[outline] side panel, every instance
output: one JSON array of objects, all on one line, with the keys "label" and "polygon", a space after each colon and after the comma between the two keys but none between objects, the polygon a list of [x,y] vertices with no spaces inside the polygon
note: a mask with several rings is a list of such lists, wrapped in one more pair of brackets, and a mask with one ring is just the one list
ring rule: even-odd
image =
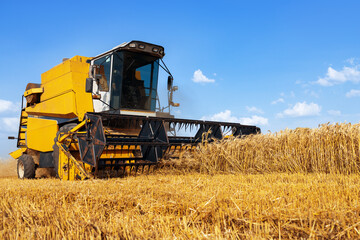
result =
[{"label": "side panel", "polygon": [[28,148],[39,151],[44,152],[46,152],[53,151],[54,139],[56,136],[58,129],[58,124],[56,120],[51,120],[32,117],[29,117],[28,119],[27,140],[27,144]]},{"label": "side panel", "polygon": [[41,74],[41,84],[43,85],[58,78],[66,73],[75,71],[79,72],[83,72],[87,73],[89,69],[89,64],[85,62],[91,58],[80,56],[74,56],[74,57],[65,61],[61,63],[49,70]]},{"label": "side panel", "polygon": [[[82,121],[86,112],[92,112],[94,111],[93,107],[92,94],[90,93],[85,92],[86,77],[87,78],[88,77],[87,73],[82,73],[75,71],[76,72],[72,72],[73,86],[73,87],[75,94],[76,99],[75,101],[77,113],[77,115],[80,121]],[[88,70],[88,65],[87,68]]]},{"label": "side panel", "polygon": [[32,115],[37,115],[64,118],[74,118],[76,117],[82,120],[86,112],[93,112],[92,94],[85,92],[86,79],[88,75],[90,65],[86,62],[89,58],[78,56],[77,56],[65,61],[46,72],[42,74],[42,80],[41,87],[43,88],[43,92],[40,97],[40,103],[27,107],[26,112]]},{"label": "side panel", "polygon": [[24,152],[26,151],[26,148],[20,148],[10,153],[9,155],[15,159],[18,159],[23,153]]},{"label": "side panel", "polygon": [[72,76],[71,72],[68,72],[58,77],[58,78],[48,82],[47,83],[42,85],[44,89],[44,91],[41,96],[40,101],[41,102],[43,102],[63,94],[69,91],[73,90],[73,85]]},{"label": "side panel", "polygon": [[[76,112],[76,102],[75,93],[72,91],[68,91],[70,92],[64,93],[54,98],[52,98],[48,100],[26,108],[27,113],[37,115],[55,117],[59,117],[72,118],[77,117]],[[28,122],[28,127],[29,129],[30,122]]]},{"label": "side panel", "polygon": [[69,60],[67,60],[54,67],[47,71],[41,74],[41,85],[44,85],[51,81],[60,77],[65,74],[70,72],[71,70],[71,65]]}]

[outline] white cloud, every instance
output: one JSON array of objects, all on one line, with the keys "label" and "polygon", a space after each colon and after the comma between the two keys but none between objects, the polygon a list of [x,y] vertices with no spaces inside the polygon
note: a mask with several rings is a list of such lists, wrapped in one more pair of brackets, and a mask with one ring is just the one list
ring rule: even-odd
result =
[{"label": "white cloud", "polygon": [[279,103],[284,103],[284,99],[283,98],[279,98],[279,99],[272,101],[271,104],[274,104],[272,105]]},{"label": "white cloud", "polygon": [[226,110],[223,112],[217,113],[213,115],[209,116],[205,116],[200,119],[205,120],[215,121],[230,122],[237,122],[246,125],[267,125],[268,123],[268,119],[263,117],[254,115],[255,116],[249,117],[238,118],[234,116],[233,116],[230,110]]},{"label": "white cloud", "polygon": [[316,83],[323,86],[332,86],[337,84],[341,84],[347,82],[359,83],[360,81],[360,76],[359,65],[351,67],[348,67],[344,66],[342,70],[338,71],[334,69],[331,67],[329,67],[325,77],[321,78],[317,79],[319,80],[314,83]]},{"label": "white cloud", "polygon": [[355,58],[350,58],[345,61],[352,65],[356,64],[355,63]]},{"label": "white cloud", "polygon": [[360,95],[360,90],[357,90],[354,89],[350,90],[350,91],[346,93],[346,97],[350,98],[353,97],[359,97]]},{"label": "white cloud", "polygon": [[299,85],[304,88],[309,87],[309,83],[301,80],[297,80],[296,82],[295,80],[295,84]]},{"label": "white cloud", "polygon": [[261,114],[265,113],[260,109],[253,106],[252,107],[246,106],[247,111],[250,112]]},{"label": "white cloud", "polygon": [[205,120],[216,121],[231,122],[237,122],[240,120],[234,116],[231,115],[231,111],[230,110],[226,110],[223,112],[217,113],[213,115],[209,116],[205,116],[200,119]]},{"label": "white cloud", "polygon": [[249,117],[240,118],[240,123],[246,125],[268,125],[268,119],[260,116],[254,115],[253,116],[249,118]]},{"label": "white cloud", "polygon": [[3,112],[10,111],[14,111],[19,110],[21,109],[17,109],[16,103],[15,105],[13,102],[6,100],[0,99],[0,113]]},{"label": "white cloud", "polygon": [[341,111],[337,110],[329,110],[326,112],[330,115],[335,116],[340,116],[341,115]]},{"label": "white cloud", "polygon": [[15,117],[3,117],[5,118],[1,118],[1,124],[2,122],[1,130],[8,132],[14,132],[18,131],[19,123],[19,119]]},{"label": "white cloud", "polygon": [[212,83],[216,81],[214,79],[210,79],[204,75],[200,69],[199,69],[195,71],[193,75],[193,79],[192,80],[197,83]]},{"label": "white cloud", "polygon": [[306,94],[312,97],[319,98],[320,97],[318,93],[312,90],[307,89],[303,92]]},{"label": "white cloud", "polygon": [[292,117],[313,116],[319,115],[322,107],[317,104],[313,103],[307,104],[304,100],[304,102],[301,103],[301,102],[296,103],[294,106],[289,108],[285,110],[281,113],[277,114],[278,117],[283,117],[287,116]]}]

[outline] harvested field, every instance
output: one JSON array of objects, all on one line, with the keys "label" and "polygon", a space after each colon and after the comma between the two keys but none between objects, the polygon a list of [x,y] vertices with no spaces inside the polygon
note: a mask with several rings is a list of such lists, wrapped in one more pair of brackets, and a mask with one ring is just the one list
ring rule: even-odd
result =
[{"label": "harvested field", "polygon": [[212,176],[199,174],[175,175],[157,174],[107,180],[92,180],[81,182],[68,182],[51,179],[28,180],[0,179],[0,239],[130,239],[177,238],[182,239],[205,238],[279,238],[321,237],[328,238],[359,238],[360,218],[360,180],[358,175],[292,174],[236,175],[216,175]]},{"label": "harvested field", "polygon": [[336,125],[323,125],[317,129],[306,129],[286,130],[278,133],[253,136],[243,139],[230,139],[212,144],[205,144],[189,155],[177,160],[168,161],[162,165],[162,169],[148,175],[131,176],[118,179],[68,182],[55,179],[20,180],[12,178],[0,178],[0,239],[217,239],[221,238],[244,239],[280,238],[287,239],[311,238],[318,239],[360,239],[360,198],[359,157],[360,125],[338,124]]}]

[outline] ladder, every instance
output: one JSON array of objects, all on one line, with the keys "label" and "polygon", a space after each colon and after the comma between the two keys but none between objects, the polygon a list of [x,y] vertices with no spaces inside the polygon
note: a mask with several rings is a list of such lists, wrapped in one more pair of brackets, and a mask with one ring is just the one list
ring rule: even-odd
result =
[{"label": "ladder", "polygon": [[26,135],[28,119],[28,115],[25,110],[25,107],[23,107],[23,102],[22,104],[22,108],[20,118],[19,130],[18,132],[17,145],[18,149],[20,147],[26,147]]}]

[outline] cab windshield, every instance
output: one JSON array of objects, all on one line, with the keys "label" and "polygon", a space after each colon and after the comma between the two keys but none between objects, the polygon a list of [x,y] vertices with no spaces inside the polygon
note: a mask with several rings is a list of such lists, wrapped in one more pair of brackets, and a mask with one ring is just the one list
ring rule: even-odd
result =
[{"label": "cab windshield", "polygon": [[143,54],[132,52],[121,51],[114,53],[113,58],[111,88],[110,106],[116,109],[127,109],[142,110],[155,111],[156,104],[157,86],[159,65],[158,58]]}]

